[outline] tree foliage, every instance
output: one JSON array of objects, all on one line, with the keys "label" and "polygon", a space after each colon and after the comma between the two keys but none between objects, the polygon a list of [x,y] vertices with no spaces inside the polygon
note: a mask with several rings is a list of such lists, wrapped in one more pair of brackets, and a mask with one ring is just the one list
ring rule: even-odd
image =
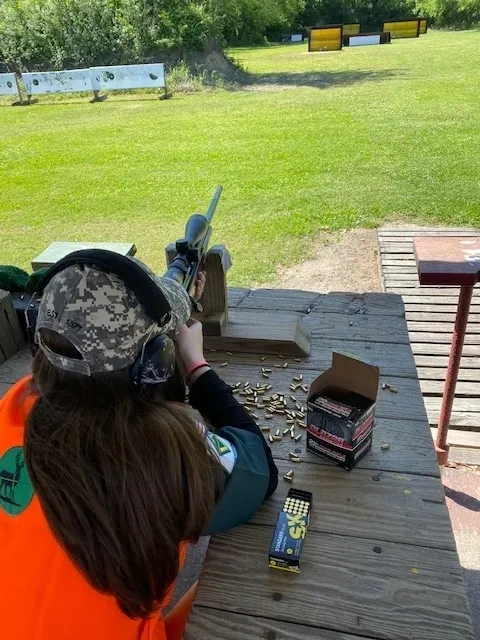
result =
[{"label": "tree foliage", "polygon": [[94,65],[144,62],[170,51],[179,53],[203,50],[206,41],[216,38],[225,44],[255,43],[263,41],[268,34],[286,32],[321,23],[360,22],[364,30],[380,29],[383,19],[423,15],[442,27],[465,28],[480,24],[480,0],[0,0],[0,64],[12,70],[70,68]]}]

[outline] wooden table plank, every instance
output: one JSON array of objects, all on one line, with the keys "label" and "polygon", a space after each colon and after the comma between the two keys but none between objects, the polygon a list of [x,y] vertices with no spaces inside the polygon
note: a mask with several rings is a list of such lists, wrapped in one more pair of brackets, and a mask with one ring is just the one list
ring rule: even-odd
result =
[{"label": "wooden table plank", "polygon": [[[379,419],[375,428],[373,442],[371,451],[361,459],[356,468],[374,471],[384,471],[425,475],[439,477],[439,470],[435,453],[432,446],[431,435],[427,425],[422,425],[421,429],[423,441],[423,433],[427,434],[428,444],[421,446],[399,443],[396,437],[398,433],[390,432],[391,438],[386,435],[381,423],[383,419]],[[272,449],[277,460],[289,461],[289,452],[296,452],[306,462],[330,467],[331,463],[323,458],[304,451],[304,443],[301,448],[288,436],[284,436],[282,441],[273,443]],[[389,443],[390,447],[387,451],[381,450],[381,444]],[[414,421],[410,422],[406,421],[410,433],[410,425],[420,424]],[[295,470],[297,465],[291,465]]]},{"label": "wooden table plank", "polygon": [[[464,427],[474,430],[480,430],[480,401],[476,398],[469,398],[459,397],[454,400],[450,424],[453,427],[459,428]],[[433,398],[426,396],[424,400],[430,426],[437,426],[440,412],[440,398]]]},{"label": "wooden table plank", "polygon": [[197,606],[208,607],[222,605],[222,609],[252,616],[263,616],[291,623],[301,621],[302,625],[325,628],[382,639],[411,640],[413,629],[415,640],[473,640],[466,599],[455,553],[442,553],[409,545],[387,545],[378,541],[357,540],[353,537],[324,535],[309,531],[304,548],[305,559],[299,575],[294,576],[259,566],[263,557],[267,565],[267,551],[272,533],[272,526],[260,527],[246,525],[231,533],[219,536],[209,548],[205,565],[211,580],[200,582],[196,600]]},{"label": "wooden table plank", "polygon": [[[445,304],[452,304],[451,297],[454,303],[458,302],[459,288],[457,287],[445,287],[425,286],[407,287],[402,285],[398,287],[389,286],[388,291],[390,293],[394,293],[403,297],[407,296],[408,298],[413,296],[422,298],[426,303],[426,299],[437,296],[442,298]],[[473,302],[478,304],[480,295],[480,288],[474,288],[473,295]]]},{"label": "wooden table plank", "polygon": [[[409,332],[416,332],[432,334],[448,334],[450,337],[450,342],[454,326],[454,322],[429,320],[428,321],[425,316],[420,320],[414,320],[407,317],[408,327]],[[480,316],[478,319],[479,323],[470,322],[467,328],[467,336],[474,338],[473,334],[477,334],[480,333]],[[476,341],[478,342],[478,337],[476,337]]]},{"label": "wooden table plank", "polygon": [[[444,323],[448,324],[448,330],[453,328],[456,316],[456,311],[444,311],[441,305],[434,311],[430,311],[421,307],[413,310],[406,310],[405,316],[409,325],[415,329],[415,325],[411,325],[413,321],[435,327],[439,323]],[[467,329],[467,333],[478,331],[478,326],[480,323],[480,313],[472,313],[469,318]]]},{"label": "wooden table plank", "polygon": [[[420,353],[414,356],[414,359],[417,366],[428,367],[441,368],[442,370],[446,370],[448,359],[448,354],[440,355],[431,355]],[[473,356],[463,356],[461,362],[461,367],[460,372],[467,369],[480,370],[480,358]]]},{"label": "wooden table plank", "polygon": [[[450,344],[440,344],[421,342],[412,342],[411,346],[414,356],[419,355],[449,355],[450,351]],[[465,364],[470,358],[470,356],[480,356],[480,345],[476,345],[466,344],[463,349],[462,366],[469,366]]]},{"label": "wooden table plank", "polygon": [[[444,367],[423,367],[419,366],[417,369],[418,375],[420,382],[427,380],[435,380],[440,381],[443,383],[445,379],[446,369],[446,363]],[[479,383],[480,379],[480,369],[475,369],[461,368],[459,372],[458,381],[461,382],[467,382],[471,381]]]},{"label": "wooden table plank", "polygon": [[[313,492],[315,509],[312,513],[310,530],[340,535],[349,535],[361,538],[375,539],[400,543],[406,541],[413,545],[440,549],[455,550],[455,544],[445,503],[443,488],[438,478],[404,473],[377,472],[356,468],[350,473],[339,467],[326,467],[306,462],[294,465],[281,460],[277,460],[281,476],[293,466],[295,473],[293,486]],[[281,479],[279,487],[273,497],[256,513],[251,522],[257,524],[268,525],[276,521],[277,514],[291,485]]]},{"label": "wooden table plank", "polygon": [[[410,338],[412,343],[426,343],[445,344],[450,348],[452,336],[451,332],[440,332],[416,331],[412,329],[410,332]],[[464,345],[472,345],[479,346],[479,338],[476,331],[475,333],[466,333]],[[480,350],[471,352],[475,354],[480,354]],[[469,350],[465,351],[465,355],[468,355]]]},{"label": "wooden table plank", "polygon": [[259,617],[239,614],[215,608],[215,603],[210,603],[208,608],[194,605],[191,617],[195,621],[189,624],[184,635],[184,640],[211,640],[215,638],[226,640],[251,640],[256,639],[279,640],[372,640],[364,636],[358,636],[336,631],[289,623],[265,617]]},{"label": "wooden table plank", "polygon": [[[474,381],[458,381],[455,392],[455,398],[464,396],[469,397],[480,397],[480,386],[479,377]],[[439,397],[443,396],[444,380],[420,380],[420,387],[424,395],[431,395],[435,394]],[[477,376],[480,374],[477,370]]]}]

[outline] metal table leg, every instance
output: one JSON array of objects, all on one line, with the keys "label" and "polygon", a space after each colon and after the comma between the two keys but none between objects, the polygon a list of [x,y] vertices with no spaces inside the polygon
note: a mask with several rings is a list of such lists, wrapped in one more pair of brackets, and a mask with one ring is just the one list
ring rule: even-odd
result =
[{"label": "metal table leg", "polygon": [[444,466],[448,460],[448,449],[447,438],[459,369],[461,360],[464,341],[469,315],[469,311],[473,290],[473,286],[462,286],[460,292],[455,323],[452,338],[451,348],[446,376],[435,447],[439,464]]}]

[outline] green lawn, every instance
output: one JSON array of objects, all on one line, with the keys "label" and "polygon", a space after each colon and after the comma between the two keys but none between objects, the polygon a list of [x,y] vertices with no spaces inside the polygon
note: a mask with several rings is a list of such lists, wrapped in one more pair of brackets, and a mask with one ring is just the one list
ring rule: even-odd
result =
[{"label": "green lawn", "polygon": [[217,182],[226,188],[215,219],[214,242],[226,242],[235,261],[230,280],[234,284],[254,284],[273,279],[277,265],[298,261],[312,252],[313,240],[322,231],[376,225],[395,219],[459,225],[480,225],[480,31],[448,33],[430,32],[419,39],[396,41],[389,45],[347,49],[340,52],[308,54],[304,44],[233,50],[232,54],[251,72],[257,75],[259,83],[242,90],[178,94],[162,103],[147,95],[112,96],[104,103],[91,105],[82,97],[58,100],[41,97],[39,105],[23,108],[0,107],[0,262],[27,267],[30,259],[53,240],[135,241],[140,256],[160,271],[164,264],[164,245],[182,234],[183,223],[189,213],[206,206]]}]

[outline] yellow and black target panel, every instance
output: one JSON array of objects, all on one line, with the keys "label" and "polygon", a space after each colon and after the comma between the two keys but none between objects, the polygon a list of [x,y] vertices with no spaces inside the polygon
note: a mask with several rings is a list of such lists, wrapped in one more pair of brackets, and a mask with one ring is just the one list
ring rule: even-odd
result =
[{"label": "yellow and black target panel", "polygon": [[415,19],[393,20],[384,22],[382,32],[390,32],[392,39],[407,38],[419,37],[420,33],[420,19],[416,18]]},{"label": "yellow and black target panel", "polygon": [[420,18],[420,27],[419,31],[420,35],[426,34],[428,29],[428,20],[424,18]]},{"label": "yellow and black target panel", "polygon": [[360,33],[360,29],[361,27],[360,23],[350,23],[346,24],[343,24],[343,36],[355,35]]},{"label": "yellow and black target panel", "polygon": [[343,29],[343,25],[324,25],[326,26],[315,27],[310,30],[309,34],[308,51],[310,52],[327,51],[342,50]]},{"label": "yellow and black target panel", "polygon": [[348,35],[343,37],[343,46],[362,46],[384,44],[390,43],[391,37],[389,32],[379,32],[377,33],[368,33],[353,35]]}]

